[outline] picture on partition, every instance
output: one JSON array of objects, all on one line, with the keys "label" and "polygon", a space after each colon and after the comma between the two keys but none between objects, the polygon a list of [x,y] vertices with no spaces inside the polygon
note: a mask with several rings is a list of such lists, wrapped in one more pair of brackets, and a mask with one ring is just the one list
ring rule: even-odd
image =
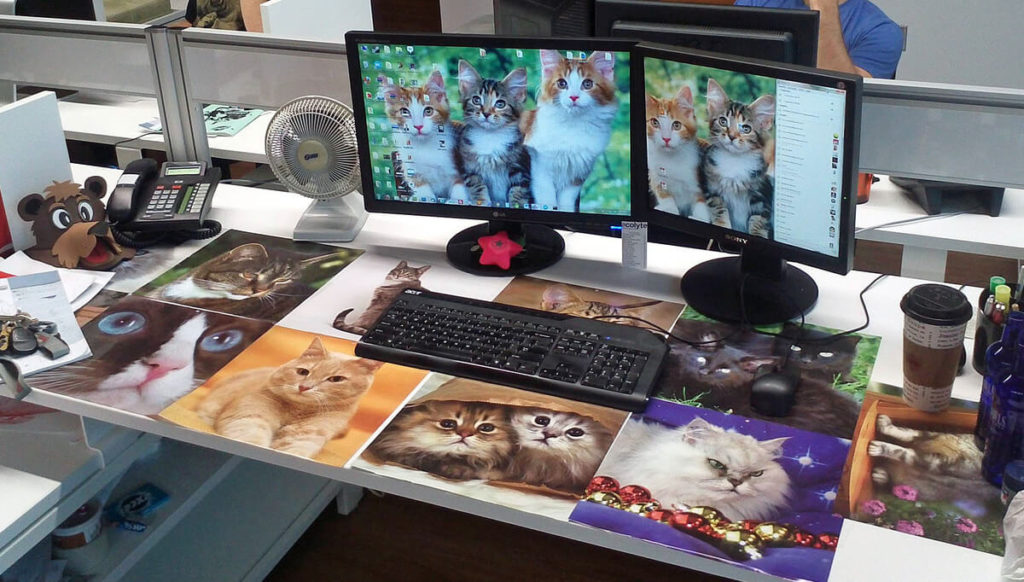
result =
[{"label": "picture on partition", "polygon": [[517,276],[494,300],[501,303],[580,317],[597,318],[614,323],[649,328],[645,321],[663,328],[669,328],[684,309],[684,304],[595,289],[526,276]]},{"label": "picture on partition", "polygon": [[[852,438],[863,398],[878,352],[880,337],[861,334],[848,334],[831,337],[838,331],[811,325],[786,324],[758,328],[779,335],[775,336],[706,319],[688,309],[672,328],[674,334],[697,345],[672,340],[664,369],[655,392],[655,397],[696,406],[705,407],[844,438]],[[786,416],[766,416],[756,411],[751,404],[751,388],[761,366],[786,370],[798,378],[794,403]],[[796,337],[803,337],[803,341],[793,342]]]},{"label": "picture on partition", "polygon": [[441,261],[436,253],[417,251],[413,249],[395,249],[396,254],[385,254],[378,248],[371,253],[365,253],[280,321],[278,325],[333,337],[351,337],[347,334],[359,336],[375,323],[394,299],[407,289],[421,289],[488,300],[492,298],[504,287],[506,280],[494,277],[481,277],[460,271]]},{"label": "picture on partition", "polygon": [[204,309],[277,322],[360,255],[363,251],[312,243],[304,243],[282,238],[230,230],[207,245],[139,290],[137,294],[161,300]]},{"label": "picture on partition", "polygon": [[421,483],[474,498],[562,519],[568,516],[576,499],[582,494],[627,416],[627,412],[486,383],[432,373],[423,386],[369,445],[353,466],[399,479]]},{"label": "picture on partition", "polygon": [[354,356],[353,342],[275,326],[196,390],[161,413],[162,419],[193,429],[337,466],[343,465],[403,402],[428,373],[422,371]]},{"label": "picture on partition", "polygon": [[93,353],[92,358],[33,375],[31,384],[34,388],[56,392],[137,414],[153,415],[196,388],[270,328],[269,322],[220,314],[128,295],[82,326],[82,331]]},{"label": "picture on partition", "polygon": [[[766,527],[778,533],[777,546],[757,545],[760,557],[742,563],[745,567],[789,578],[824,581],[828,576],[833,554],[823,543],[817,547],[804,547],[785,538],[797,530],[820,541],[827,535],[833,549],[842,528],[842,519],[833,513],[844,465],[850,444],[848,440],[733,415],[653,399],[643,415],[633,415],[619,434],[597,472],[596,482],[614,483],[614,491],[635,490],[639,485],[662,509],[700,512],[705,522],[723,529],[727,523],[745,523],[749,528]],[[648,515],[656,506],[637,512],[584,500],[572,512],[571,520],[722,560],[735,560],[734,548],[720,538],[690,533],[659,521],[658,514]]]},{"label": "picture on partition", "polygon": [[519,48],[359,44],[364,105],[376,199],[408,202],[625,215],[630,214],[630,53],[623,51],[540,50]]},{"label": "picture on partition", "polygon": [[953,407],[942,413],[923,413],[904,404],[899,396],[870,392],[866,397],[838,505],[839,512],[853,519],[893,530],[999,555],[1004,553],[1005,541],[1002,535],[1002,521],[1005,509],[1001,502],[999,488],[986,481],[981,474],[982,451],[974,443],[973,430],[977,416],[976,409]]}]

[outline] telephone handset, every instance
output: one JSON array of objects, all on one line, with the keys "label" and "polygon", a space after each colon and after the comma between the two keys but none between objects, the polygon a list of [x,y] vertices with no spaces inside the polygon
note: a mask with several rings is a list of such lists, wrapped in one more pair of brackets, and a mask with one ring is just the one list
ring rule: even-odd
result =
[{"label": "telephone handset", "polygon": [[155,160],[144,158],[129,163],[116,184],[107,204],[107,218],[120,243],[130,246],[159,242],[171,234],[187,239],[206,238],[216,235],[221,228],[218,222],[206,219],[221,173],[219,168],[209,167],[203,162],[166,162],[160,167]]}]

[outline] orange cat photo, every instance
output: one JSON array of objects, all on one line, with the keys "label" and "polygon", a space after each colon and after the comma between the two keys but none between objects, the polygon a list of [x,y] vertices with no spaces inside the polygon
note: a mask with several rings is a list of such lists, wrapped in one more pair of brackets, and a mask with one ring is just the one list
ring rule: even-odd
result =
[{"label": "orange cat photo", "polygon": [[266,333],[265,341],[257,341],[197,390],[162,413],[164,419],[190,428],[336,466],[342,465],[405,399],[425,376],[425,372],[353,356],[354,342],[276,327]]}]

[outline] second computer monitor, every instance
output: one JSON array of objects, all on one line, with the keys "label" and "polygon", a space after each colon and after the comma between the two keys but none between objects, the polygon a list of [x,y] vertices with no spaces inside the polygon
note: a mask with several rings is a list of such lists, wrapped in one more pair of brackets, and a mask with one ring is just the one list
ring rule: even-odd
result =
[{"label": "second computer monitor", "polygon": [[845,274],[852,266],[861,83],[860,77],[801,67],[664,47],[639,45],[635,57],[643,72],[646,126],[645,155],[648,162],[650,221],[667,228],[712,238],[742,249],[741,257],[700,264],[683,276],[683,293],[689,305],[716,319],[765,323],[786,320],[805,312],[815,303],[817,291],[812,279],[785,261],[790,260]]}]

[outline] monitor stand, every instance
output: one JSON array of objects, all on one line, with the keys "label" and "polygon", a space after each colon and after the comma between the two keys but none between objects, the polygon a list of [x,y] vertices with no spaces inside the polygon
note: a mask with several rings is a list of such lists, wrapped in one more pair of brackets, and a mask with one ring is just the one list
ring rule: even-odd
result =
[{"label": "monitor stand", "polygon": [[[490,221],[467,228],[457,234],[447,243],[447,256],[452,265],[463,271],[478,275],[489,276],[511,276],[538,271],[556,263],[564,254],[565,243],[561,235],[549,226],[529,223]],[[510,239],[523,245],[523,251],[510,259],[510,269],[503,269],[495,265],[481,265],[479,261],[481,252],[478,247],[478,238],[495,234],[503,230],[506,231]]]},{"label": "monitor stand", "polygon": [[[715,259],[698,264],[685,273],[680,282],[681,291],[687,305],[703,315],[719,321],[760,325],[784,322],[799,317],[811,310],[818,297],[817,285],[807,273],[789,264],[780,258],[745,249],[740,256]],[[739,299],[742,284],[743,302]]]}]

